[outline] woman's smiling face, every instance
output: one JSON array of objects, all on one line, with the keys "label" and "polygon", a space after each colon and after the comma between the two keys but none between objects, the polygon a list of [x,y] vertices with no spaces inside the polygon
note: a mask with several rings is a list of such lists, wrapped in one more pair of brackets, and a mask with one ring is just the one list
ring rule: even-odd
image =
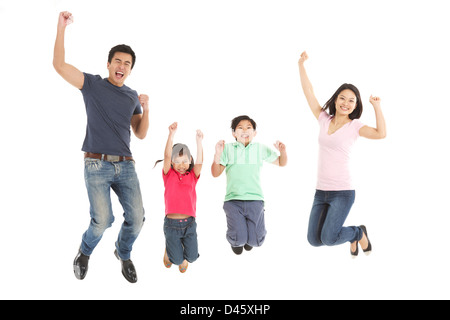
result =
[{"label": "woman's smiling face", "polygon": [[355,94],[352,90],[346,89],[339,93],[339,94],[335,102],[336,110],[336,114],[339,115],[349,115],[355,110],[357,103],[357,99]]}]

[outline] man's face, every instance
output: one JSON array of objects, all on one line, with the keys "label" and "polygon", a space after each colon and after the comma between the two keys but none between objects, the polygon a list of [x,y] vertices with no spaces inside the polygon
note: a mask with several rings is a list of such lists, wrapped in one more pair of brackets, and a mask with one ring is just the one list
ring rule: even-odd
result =
[{"label": "man's face", "polygon": [[128,77],[131,72],[132,62],[132,57],[129,53],[116,52],[111,60],[111,63],[107,62],[107,67],[109,71],[109,81],[113,84],[119,87],[123,86],[126,78]]}]

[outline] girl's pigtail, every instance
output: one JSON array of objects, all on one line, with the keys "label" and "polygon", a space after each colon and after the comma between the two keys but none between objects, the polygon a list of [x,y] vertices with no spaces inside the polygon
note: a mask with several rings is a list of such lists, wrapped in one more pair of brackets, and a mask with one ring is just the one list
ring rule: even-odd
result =
[{"label": "girl's pigtail", "polygon": [[164,161],[165,160],[160,160],[156,161],[154,166],[153,169],[155,168],[157,164]]}]

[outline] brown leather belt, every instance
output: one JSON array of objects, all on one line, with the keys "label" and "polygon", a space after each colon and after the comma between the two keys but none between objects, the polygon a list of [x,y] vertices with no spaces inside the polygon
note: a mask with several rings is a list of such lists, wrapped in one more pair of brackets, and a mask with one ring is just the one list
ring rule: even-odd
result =
[{"label": "brown leather belt", "polygon": [[133,160],[133,158],[131,157],[122,156],[118,156],[102,154],[87,152],[84,153],[84,158],[89,158],[98,159],[103,161],[114,162],[119,162]]}]

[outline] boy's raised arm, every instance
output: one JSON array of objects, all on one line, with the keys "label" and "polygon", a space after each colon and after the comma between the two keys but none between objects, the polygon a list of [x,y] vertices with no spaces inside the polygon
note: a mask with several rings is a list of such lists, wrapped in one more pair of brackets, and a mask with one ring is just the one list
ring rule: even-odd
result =
[{"label": "boy's raised arm", "polygon": [[57,33],[54,50],[54,54],[53,65],[56,71],[68,82],[77,88],[82,89],[84,82],[84,74],[73,66],[65,62],[65,49],[64,45],[65,37],[65,30],[68,24],[69,24],[73,21],[71,13],[66,11],[60,13],[58,22]]},{"label": "boy's raised arm", "polygon": [[274,145],[276,149],[280,152],[280,155],[274,163],[273,161],[273,164],[283,167],[287,165],[288,158],[287,156],[286,145],[283,143],[279,141],[277,141]]},{"label": "boy's raised arm", "polygon": [[214,157],[214,161],[211,167],[211,170],[213,177],[219,177],[222,173],[224,171],[225,167],[220,164],[220,160],[225,146],[225,142],[226,141],[222,140],[216,144],[216,152]]}]

